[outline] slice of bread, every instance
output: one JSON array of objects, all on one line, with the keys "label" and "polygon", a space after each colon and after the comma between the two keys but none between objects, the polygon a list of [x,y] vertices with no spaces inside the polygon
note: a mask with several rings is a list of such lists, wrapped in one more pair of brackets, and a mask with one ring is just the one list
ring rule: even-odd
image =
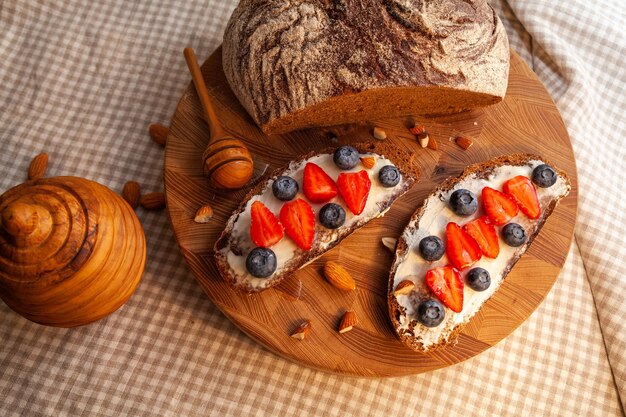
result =
[{"label": "slice of bread", "polygon": [[[398,241],[394,261],[391,269],[388,288],[388,302],[391,321],[401,341],[414,350],[422,352],[438,349],[454,343],[463,327],[496,291],[513,267],[535,238],[559,201],[569,193],[571,187],[566,174],[538,156],[529,154],[515,154],[496,158],[467,168],[460,176],[447,179],[426,199],[422,207],[416,211]],[[420,256],[418,245],[425,236],[436,235],[446,244],[445,231],[447,223],[452,221],[462,225],[484,214],[482,207],[481,191],[486,185],[501,191],[504,182],[517,175],[522,175],[530,178],[534,167],[544,163],[550,165],[558,174],[557,182],[549,188],[536,187],[541,209],[540,218],[532,221],[521,212],[509,222],[519,223],[524,229],[528,238],[522,246],[516,248],[507,245],[500,236],[501,227],[496,227],[499,237],[500,253],[495,260],[484,257],[472,266],[488,269],[492,283],[486,291],[476,292],[465,283],[463,309],[459,314],[444,306],[445,318],[437,327],[426,327],[417,320],[417,307],[425,299],[438,299],[425,284],[425,274],[429,269],[447,265],[449,261],[445,253],[439,261],[428,262]],[[459,217],[448,206],[449,197],[456,189],[470,189],[479,199],[479,211],[468,217]],[[394,289],[404,280],[411,280],[416,286],[407,294],[394,295]],[[464,282],[470,267],[460,272]]]},{"label": "slice of bread", "polygon": [[[362,157],[369,156],[375,158],[375,165],[368,170],[361,162],[352,170],[340,171],[333,161],[334,148],[317,153],[309,154],[272,173],[267,180],[262,181],[249,192],[239,207],[229,219],[224,231],[215,244],[215,261],[222,277],[233,287],[250,293],[263,291],[276,285],[296,271],[334,247],[346,237],[372,219],[382,216],[396,199],[405,193],[419,177],[419,171],[413,163],[413,156],[399,148],[383,143],[353,144]],[[311,204],[316,216],[315,235],[312,249],[308,251],[302,250],[286,235],[270,248],[275,252],[277,259],[277,270],[268,278],[257,278],[248,273],[245,266],[247,255],[255,246],[250,237],[250,211],[252,203],[259,200],[277,216],[284,203],[274,196],[271,188],[274,180],[281,175],[291,176],[298,182],[300,189],[296,198],[306,199],[302,193],[302,184],[303,172],[306,162],[313,162],[321,166],[335,182],[340,172],[355,172],[366,169],[372,183],[367,203],[363,212],[358,216],[351,213],[339,195],[330,201],[341,205],[347,214],[344,225],[334,230],[323,227],[317,218],[318,210],[325,204]],[[386,188],[381,185],[378,179],[378,172],[384,165],[395,165],[403,177],[395,187]]]}]

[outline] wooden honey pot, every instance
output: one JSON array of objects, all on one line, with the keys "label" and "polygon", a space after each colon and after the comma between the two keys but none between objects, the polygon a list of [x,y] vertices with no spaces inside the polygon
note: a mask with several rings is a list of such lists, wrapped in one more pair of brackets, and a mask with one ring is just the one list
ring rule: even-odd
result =
[{"label": "wooden honey pot", "polygon": [[93,322],[113,312],[126,302],[138,285],[145,266],[146,246],[143,229],[133,210],[122,198],[106,187],[95,182],[75,177],[56,177],[28,181],[9,190],[0,197],[0,296],[10,308],[28,319],[41,324],[60,327],[73,327]]}]

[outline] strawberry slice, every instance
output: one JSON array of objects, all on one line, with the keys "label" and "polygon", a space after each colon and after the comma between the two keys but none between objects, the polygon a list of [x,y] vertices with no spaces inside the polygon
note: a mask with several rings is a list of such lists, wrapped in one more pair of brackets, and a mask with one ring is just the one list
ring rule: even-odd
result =
[{"label": "strawberry slice", "polygon": [[463,226],[463,230],[475,240],[483,254],[487,257],[495,259],[499,253],[499,239],[495,228],[487,216],[483,216],[468,223]]},{"label": "strawberry slice", "polygon": [[338,178],[337,183],[339,189],[339,193],[344,200],[347,206],[353,214],[358,215],[362,213],[366,205],[371,186],[371,182],[369,176],[365,170],[354,173],[341,173]]},{"label": "strawberry slice", "polygon": [[538,219],[541,213],[540,205],[535,187],[529,178],[522,176],[516,176],[505,183],[503,187],[504,192],[512,197],[523,213],[527,215],[531,219]]},{"label": "strawberry slice", "polygon": [[434,294],[449,308],[453,311],[458,313],[462,312],[464,295],[463,290],[464,286],[459,271],[455,268],[451,266],[433,268],[427,272],[425,280],[427,285]]},{"label": "strawberry slice", "polygon": [[335,183],[330,176],[327,175],[321,167],[313,163],[307,163],[304,170],[303,183],[303,193],[312,203],[322,203],[328,201],[337,195],[338,191]]},{"label": "strawberry slice", "polygon": [[280,220],[284,227],[286,234],[295,242],[297,246],[304,250],[311,250],[315,233],[315,215],[312,208],[305,200],[299,198],[290,202],[284,204],[280,212]]},{"label": "strawberry slice", "polygon": [[457,224],[453,222],[449,222],[446,227],[446,237],[447,241],[446,248],[446,254],[450,263],[459,270],[462,270],[472,265],[482,257],[482,254],[480,248],[474,239]]},{"label": "strawberry slice", "polygon": [[276,216],[260,201],[255,201],[251,207],[251,221],[250,236],[252,240],[257,246],[267,248],[280,241],[284,237],[283,227]]},{"label": "strawberry slice", "polygon": [[489,187],[484,187],[482,191],[482,199],[484,208],[488,216],[494,225],[500,226],[505,224],[512,218],[516,216],[518,212],[518,207],[514,200],[508,195]]}]

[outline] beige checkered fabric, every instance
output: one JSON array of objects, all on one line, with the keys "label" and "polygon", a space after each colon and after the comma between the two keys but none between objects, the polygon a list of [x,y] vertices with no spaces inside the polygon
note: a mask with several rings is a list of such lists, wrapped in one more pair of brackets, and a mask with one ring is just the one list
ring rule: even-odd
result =
[{"label": "beige checkered fabric", "polygon": [[[577,158],[580,184],[579,221],[574,242],[565,269],[544,303],[518,330],[495,347],[466,362],[424,375],[387,379],[359,379],[329,375],[288,362],[266,351],[237,330],[202,293],[180,256],[164,213],[138,211],[148,239],[148,261],[145,276],[136,293],[122,309],[100,322],[78,329],[52,329],[33,324],[0,304],[0,416],[42,416],[201,415],[222,416],[275,415],[366,416],[623,416],[622,400],[626,399],[626,277],[626,213],[623,187],[626,182],[626,61],[626,17],[622,0],[512,0],[493,3],[505,22],[512,46],[530,63],[555,98],[570,131]],[[71,174],[90,178],[119,191],[129,178],[140,181],[145,191],[161,190],[163,151],[146,137],[147,124],[168,121],[189,78],[181,51],[190,44],[203,59],[217,46],[235,0],[40,1],[4,0],[0,4],[0,191],[23,181],[30,158],[41,150],[50,153],[49,175]]]}]

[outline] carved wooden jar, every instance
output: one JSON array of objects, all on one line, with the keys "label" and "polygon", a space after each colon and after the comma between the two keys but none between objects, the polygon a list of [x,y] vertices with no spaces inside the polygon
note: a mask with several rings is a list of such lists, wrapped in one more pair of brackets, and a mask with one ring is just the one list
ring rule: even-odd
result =
[{"label": "carved wooden jar", "polygon": [[32,321],[46,325],[62,327],[74,327],[95,321],[111,313],[123,305],[137,287],[144,269],[146,256],[145,237],[140,223],[131,207],[118,195],[98,183],[77,177],[57,177],[29,181],[10,189],[0,197],[0,296],[10,308]]}]

